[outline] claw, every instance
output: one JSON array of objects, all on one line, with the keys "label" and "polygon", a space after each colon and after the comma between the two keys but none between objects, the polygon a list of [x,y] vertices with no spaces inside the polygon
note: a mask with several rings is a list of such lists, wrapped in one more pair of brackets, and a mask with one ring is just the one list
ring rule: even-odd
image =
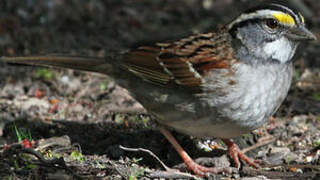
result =
[{"label": "claw", "polygon": [[174,147],[181,157],[189,170],[193,172],[195,174],[202,177],[207,177],[211,174],[215,174],[222,173],[233,174],[231,173],[235,172],[234,168],[226,167],[212,167],[210,168],[202,166],[193,161],[191,157],[187,154],[187,152],[183,150],[183,149],[178,143],[169,131],[163,128],[160,128],[161,133],[163,134]]},{"label": "claw", "polygon": [[257,169],[260,168],[260,164],[259,166],[260,161],[256,160],[253,159],[245,155],[236,144],[231,141],[232,140],[226,139],[222,139],[222,140],[228,147],[228,153],[229,155],[233,160],[235,164],[236,168],[240,169],[240,163],[239,159],[243,160],[246,163],[250,166],[251,166]]},{"label": "claw", "polygon": [[234,171],[235,173],[234,168],[226,167],[212,167],[208,168],[198,164],[192,160],[184,163],[186,164],[186,165],[188,169],[192,171],[195,174],[202,177],[207,177],[211,175],[209,174],[217,174],[221,173],[232,174]]}]

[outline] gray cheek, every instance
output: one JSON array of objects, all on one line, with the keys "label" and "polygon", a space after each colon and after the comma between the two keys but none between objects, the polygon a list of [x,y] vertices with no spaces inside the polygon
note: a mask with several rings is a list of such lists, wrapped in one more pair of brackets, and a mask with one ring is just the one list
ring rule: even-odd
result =
[{"label": "gray cheek", "polygon": [[246,46],[248,50],[253,50],[260,45],[263,40],[264,39],[266,38],[261,27],[257,24],[249,24],[248,26],[242,27],[238,29],[238,33],[237,36],[242,42],[242,44]]},{"label": "gray cheek", "polygon": [[291,60],[295,52],[297,46],[297,42],[293,42],[287,39],[285,35],[286,31],[281,31],[273,33],[269,32],[260,25],[258,24],[249,24],[249,25],[239,28],[237,32],[237,38],[233,40],[233,47],[238,50],[236,56],[244,61],[251,63],[255,63],[258,61],[256,60],[263,61],[276,60],[284,63]]}]

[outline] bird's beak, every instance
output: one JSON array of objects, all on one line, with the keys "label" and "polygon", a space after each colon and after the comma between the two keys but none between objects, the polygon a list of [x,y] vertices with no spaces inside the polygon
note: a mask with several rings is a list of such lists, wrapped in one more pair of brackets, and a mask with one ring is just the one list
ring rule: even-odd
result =
[{"label": "bird's beak", "polygon": [[295,41],[301,41],[316,40],[317,38],[314,34],[303,26],[298,26],[300,27],[295,27],[290,29],[287,33],[287,37],[290,39],[294,40]]}]

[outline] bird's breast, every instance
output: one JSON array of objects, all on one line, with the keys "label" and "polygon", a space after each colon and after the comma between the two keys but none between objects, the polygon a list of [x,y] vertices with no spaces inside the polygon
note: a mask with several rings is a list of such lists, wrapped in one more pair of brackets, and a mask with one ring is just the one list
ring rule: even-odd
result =
[{"label": "bird's breast", "polygon": [[220,113],[227,115],[229,120],[234,124],[249,131],[258,128],[267,122],[268,120],[275,112],[279,107],[287,95],[291,83],[293,68],[291,63],[281,64],[276,62],[271,64],[266,64],[258,66],[242,65],[238,66],[236,72],[236,80],[237,84],[231,92],[227,96],[225,102],[230,102],[223,107]]},{"label": "bird's breast", "polygon": [[220,95],[216,95],[214,90],[211,91],[212,94],[204,97],[201,102],[197,104],[192,104],[195,109],[195,115],[188,115],[178,121],[168,121],[166,124],[184,133],[199,137],[207,137],[230,138],[238,136],[249,132],[260,127],[267,122],[270,117],[279,107],[287,95],[291,82],[293,68],[291,64],[272,64],[255,67],[240,64],[239,67],[235,67],[233,79],[235,82],[232,87],[223,90],[223,93],[217,93]]}]

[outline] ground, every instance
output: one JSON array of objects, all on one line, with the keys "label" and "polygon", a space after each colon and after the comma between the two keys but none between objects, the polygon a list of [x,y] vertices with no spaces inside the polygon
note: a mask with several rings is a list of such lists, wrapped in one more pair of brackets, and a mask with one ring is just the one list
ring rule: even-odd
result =
[{"label": "ground", "polygon": [[[174,149],[157,130],[154,119],[144,110],[142,106],[129,96],[127,91],[118,86],[108,77],[97,74],[70,70],[50,69],[27,66],[8,65],[0,62],[0,178],[5,179],[149,179],[170,177],[183,178],[200,178],[189,174],[165,173],[165,169],[152,153],[169,167],[176,168],[184,172],[188,172]],[[94,0],[89,1],[69,0],[12,0],[0,2],[0,56],[60,53],[100,56],[116,51],[122,51],[143,44],[178,39],[184,36],[200,32],[208,32],[228,22],[246,8],[262,1],[206,0],[182,0],[168,1]],[[250,134],[234,139],[249,156],[266,161],[269,165],[257,170],[244,166],[237,173],[213,175],[210,179],[315,179],[320,176],[320,46],[319,40],[301,45],[295,57],[296,70],[288,97],[270,123]],[[225,153],[226,147],[217,139],[203,140],[180,134],[174,133],[178,140],[191,156],[206,165],[232,167],[233,163]],[[320,6],[317,0],[287,1],[305,16],[308,26],[319,38],[320,26]],[[130,151],[123,147],[134,148]]]}]

